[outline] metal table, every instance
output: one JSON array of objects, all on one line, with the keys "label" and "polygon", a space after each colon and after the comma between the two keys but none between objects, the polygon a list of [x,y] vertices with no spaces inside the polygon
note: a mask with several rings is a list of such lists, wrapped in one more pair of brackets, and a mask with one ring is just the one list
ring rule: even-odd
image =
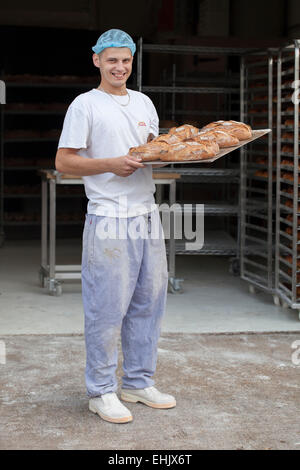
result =
[{"label": "metal table", "polygon": [[[39,170],[42,179],[41,186],[42,195],[41,220],[41,264],[39,272],[40,286],[48,289],[50,295],[61,295],[62,291],[61,280],[70,280],[81,279],[81,265],[60,265],[56,264],[56,185],[76,185],[83,184],[82,178],[77,176],[62,174],[55,170]],[[173,293],[180,291],[180,283],[184,280],[175,278],[175,248],[174,227],[174,220],[175,214],[171,210],[170,215],[170,235],[168,255],[169,290]],[[180,174],[174,173],[153,173],[153,177],[154,181],[157,186],[157,204],[161,204],[161,189],[162,185],[169,185],[169,203],[170,207],[175,204],[176,198],[176,180],[180,178]]]}]

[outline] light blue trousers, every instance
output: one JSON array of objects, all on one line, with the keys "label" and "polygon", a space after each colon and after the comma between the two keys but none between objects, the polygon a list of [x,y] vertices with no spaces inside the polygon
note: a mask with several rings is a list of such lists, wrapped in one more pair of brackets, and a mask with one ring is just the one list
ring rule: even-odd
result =
[{"label": "light blue trousers", "polygon": [[156,369],[157,355],[157,344],[160,332],[161,319],[165,310],[168,280],[168,274],[165,244],[158,209],[148,214],[127,219],[111,218],[87,214],[83,236],[82,271],[82,291],[85,321],[86,368],[85,372],[87,395],[93,397],[117,390],[116,370],[118,361],[118,341],[121,335],[123,358],[123,369],[122,386],[129,389],[149,387],[154,384],[152,377]]}]

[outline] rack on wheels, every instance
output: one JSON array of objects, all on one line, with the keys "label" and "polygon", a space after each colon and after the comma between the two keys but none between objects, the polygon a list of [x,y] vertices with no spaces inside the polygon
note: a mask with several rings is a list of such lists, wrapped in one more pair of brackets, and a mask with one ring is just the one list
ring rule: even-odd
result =
[{"label": "rack on wheels", "polygon": [[[70,175],[65,175],[53,170],[39,170],[42,180],[41,189],[42,193],[41,222],[41,263],[39,273],[40,286],[47,288],[50,294],[59,296],[62,292],[62,281],[69,280],[81,279],[81,265],[70,264],[57,264],[56,247],[56,210],[57,206],[56,193],[57,185],[82,185],[83,181],[81,177]],[[170,213],[170,238],[168,246],[168,263],[169,285],[171,291],[177,287],[175,273],[175,239],[173,235],[174,227],[174,214]],[[162,185],[168,185],[169,189],[169,203],[170,207],[175,204],[176,186],[176,182],[181,176],[176,173],[161,174],[160,172],[155,172],[153,176],[154,181],[158,188]]]},{"label": "rack on wheels", "polygon": [[[253,293],[257,287],[273,295],[274,304],[297,310],[300,318],[300,245],[299,218],[300,214],[299,183],[299,104],[298,98],[299,78],[299,40],[295,40],[280,49],[269,49],[246,54],[242,59],[241,66],[241,118],[257,128],[260,123],[263,127],[267,124],[273,131],[263,143],[263,138],[253,146],[247,146],[241,150],[241,277],[249,282],[249,288]],[[249,254],[245,254],[248,248]]]},{"label": "rack on wheels", "polygon": [[274,163],[275,149],[275,132],[273,115],[275,94],[274,89],[274,63],[277,51],[271,50],[266,51],[254,51],[243,56],[241,62],[241,88],[240,92],[241,120],[250,124],[255,129],[267,127],[273,131],[253,144],[243,147],[241,151],[241,271],[241,277],[249,283],[249,291],[254,293],[256,287],[271,293],[274,289],[274,252],[273,248],[274,234],[274,227],[275,169]]},{"label": "rack on wheels", "polygon": [[278,51],[277,86],[278,93],[277,108],[277,177],[276,220],[275,267],[275,287],[276,295],[274,299],[277,304],[297,309],[300,316],[300,231],[299,218],[300,214],[299,193],[299,98],[298,94],[299,82],[299,54],[300,40],[295,40]]}]

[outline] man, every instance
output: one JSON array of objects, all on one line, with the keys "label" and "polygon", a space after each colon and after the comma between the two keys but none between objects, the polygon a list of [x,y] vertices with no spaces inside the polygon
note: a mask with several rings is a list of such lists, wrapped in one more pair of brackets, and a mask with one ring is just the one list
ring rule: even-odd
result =
[{"label": "man", "polygon": [[[86,194],[89,200],[83,236],[82,271],[82,293],[85,318],[86,368],[85,377],[90,410],[109,422],[122,423],[132,421],[132,413],[118,400],[116,373],[118,350],[118,341],[121,333],[123,357],[123,370],[121,399],[126,402],[141,402],[153,408],[173,408],[176,404],[175,397],[156,390],[152,377],[155,371],[161,318],[165,309],[168,277],[165,247],[158,211],[153,198],[155,187],[152,178],[152,166],[143,164],[141,160],[128,155],[129,148],[143,144],[158,134],[158,117],[153,103],[146,95],[126,88],[126,82],[131,74],[133,58],[136,48],[132,38],[123,31],[112,29],[102,34],[93,48],[93,63],[100,71],[101,80],[99,87],[76,97],[69,107],[65,118],[56,158],[56,167],[58,171],[83,177]],[[156,236],[151,236],[152,227],[156,227]]]}]

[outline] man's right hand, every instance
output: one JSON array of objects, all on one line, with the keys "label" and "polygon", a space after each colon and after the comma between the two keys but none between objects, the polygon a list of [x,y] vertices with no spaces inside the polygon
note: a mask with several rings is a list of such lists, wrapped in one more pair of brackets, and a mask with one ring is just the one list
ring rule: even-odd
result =
[{"label": "man's right hand", "polygon": [[111,165],[111,172],[119,176],[124,177],[130,176],[133,173],[138,169],[140,168],[144,168],[146,166],[142,163],[142,159],[134,157],[130,155],[126,155],[120,157],[112,158],[110,163]]}]

